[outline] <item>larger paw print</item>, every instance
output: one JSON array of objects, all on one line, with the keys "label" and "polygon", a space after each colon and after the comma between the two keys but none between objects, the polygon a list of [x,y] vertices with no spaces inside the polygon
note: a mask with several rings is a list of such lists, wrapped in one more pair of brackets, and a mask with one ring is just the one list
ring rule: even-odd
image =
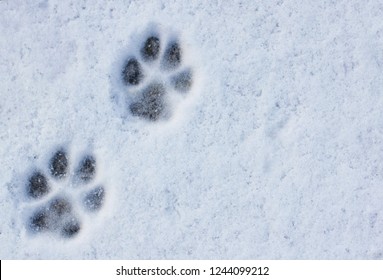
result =
[{"label": "larger paw print", "polygon": [[189,92],[193,84],[193,70],[183,64],[184,51],[179,40],[175,38],[164,41],[159,34],[152,34],[144,39],[137,54],[129,57],[126,61],[121,72],[122,76],[122,80],[128,91],[128,109],[132,115],[151,121],[155,121],[163,119],[168,119],[172,114],[172,94],[177,94],[185,97],[187,92]]},{"label": "larger paw print", "polygon": [[94,182],[97,174],[97,161],[93,154],[87,154],[83,156],[79,163],[72,168],[70,162],[67,151],[63,148],[56,151],[50,160],[49,165],[45,172],[36,168],[29,177],[25,188],[27,196],[31,203],[36,202],[38,205],[33,207],[30,214],[27,219],[26,226],[29,232],[33,234],[52,233],[64,238],[72,238],[78,235],[83,228],[84,224],[80,214],[84,217],[87,214],[96,213],[102,209],[105,199],[105,187]]}]

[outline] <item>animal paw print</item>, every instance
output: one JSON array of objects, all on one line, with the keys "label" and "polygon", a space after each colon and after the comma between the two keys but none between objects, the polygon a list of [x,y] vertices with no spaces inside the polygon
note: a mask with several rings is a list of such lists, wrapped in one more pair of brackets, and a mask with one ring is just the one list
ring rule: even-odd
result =
[{"label": "animal paw print", "polygon": [[48,232],[56,234],[64,238],[72,238],[78,235],[81,231],[84,225],[83,221],[80,217],[81,212],[88,214],[95,213],[101,210],[104,204],[105,198],[105,186],[94,183],[97,173],[97,161],[93,154],[87,154],[83,156],[79,163],[72,169],[69,163],[68,152],[64,149],[58,149],[49,161],[49,165],[45,172],[41,170],[35,169],[29,177],[26,187],[26,194],[32,204],[35,201],[38,206],[32,208],[31,214],[27,219],[27,228],[32,234],[48,233]]},{"label": "animal paw print", "polygon": [[175,99],[170,95],[175,93],[184,97],[190,90],[193,84],[193,72],[191,68],[184,66],[184,51],[179,40],[175,38],[168,40],[163,40],[159,34],[150,34],[139,48],[137,54],[130,57],[125,61],[121,72],[122,80],[128,91],[128,109],[132,115],[151,121],[155,121],[163,119],[167,119],[172,115],[171,106]]}]

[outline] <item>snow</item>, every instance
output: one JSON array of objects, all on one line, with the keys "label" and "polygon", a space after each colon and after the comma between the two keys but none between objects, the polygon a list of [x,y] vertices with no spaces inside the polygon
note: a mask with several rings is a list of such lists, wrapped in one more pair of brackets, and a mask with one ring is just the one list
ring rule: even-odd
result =
[{"label": "snow", "polygon": [[[95,1],[90,4],[85,1],[4,1],[0,2],[0,119],[1,186],[0,191],[0,259],[383,259],[383,254],[383,74],[383,3],[379,1],[282,1]],[[125,91],[117,76],[126,56],[135,54],[150,28],[158,29],[163,36],[178,36],[185,55],[184,66],[192,69],[195,74],[191,92],[173,104],[171,119],[152,123],[130,115],[122,101]],[[105,206],[97,213],[81,212],[81,204],[75,204],[80,194],[70,186],[51,180],[56,190],[69,192],[83,224],[83,231],[70,241],[51,234],[30,235],[26,226],[27,218],[42,201],[28,201],[24,192],[31,169],[40,168],[48,174],[49,159],[59,146],[68,146],[72,173],[82,154],[88,152],[95,154],[98,164],[96,183],[102,183],[106,190]]]}]

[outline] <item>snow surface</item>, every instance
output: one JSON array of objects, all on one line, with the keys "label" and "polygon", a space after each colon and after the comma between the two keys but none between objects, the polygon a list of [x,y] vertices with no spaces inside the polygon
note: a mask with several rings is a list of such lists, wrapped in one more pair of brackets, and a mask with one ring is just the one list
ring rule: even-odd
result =
[{"label": "snow surface", "polygon": [[[383,2],[378,0],[300,1],[271,0],[267,1],[70,1],[48,0],[42,1],[2,0],[0,4],[0,154],[1,158],[0,221],[0,259],[315,259],[383,259]],[[38,167],[47,170],[49,158],[60,145],[69,146],[72,167],[83,151],[91,150],[100,162],[96,178],[105,184],[107,201],[101,211],[83,218],[85,231],[71,241],[45,234],[31,236],[26,229],[26,215],[40,203],[26,200],[24,192],[29,172]],[[175,112],[171,120],[151,123],[123,113],[123,105],[113,97],[122,89],[116,79],[124,55],[136,51],[146,31],[151,26],[178,34],[187,55],[187,63],[196,73],[192,90],[183,103],[174,105]]]}]

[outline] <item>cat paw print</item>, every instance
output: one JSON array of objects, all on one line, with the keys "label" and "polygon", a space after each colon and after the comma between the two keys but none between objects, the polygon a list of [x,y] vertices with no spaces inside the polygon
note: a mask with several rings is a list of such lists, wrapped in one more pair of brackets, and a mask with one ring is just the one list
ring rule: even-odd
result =
[{"label": "cat paw print", "polygon": [[193,69],[184,63],[185,52],[178,37],[165,38],[165,35],[161,36],[160,32],[156,32],[144,37],[137,49],[136,54],[128,56],[121,70],[121,79],[125,89],[126,105],[131,115],[150,121],[155,121],[167,119],[172,115],[172,109],[180,99],[187,99],[187,94],[191,89],[193,85]]},{"label": "cat paw print", "polygon": [[57,150],[51,158],[47,167],[40,169],[35,168],[28,178],[25,188],[26,195],[28,199],[29,203],[33,204],[29,211],[26,221],[26,227],[29,232],[33,234],[38,234],[49,233],[57,235],[63,238],[72,238],[78,235],[82,230],[85,225],[85,217],[94,215],[103,208],[106,196],[105,186],[101,184],[97,183],[96,176],[98,167],[96,157],[92,154],[85,154],[76,165],[71,166],[68,152],[62,148]]}]

